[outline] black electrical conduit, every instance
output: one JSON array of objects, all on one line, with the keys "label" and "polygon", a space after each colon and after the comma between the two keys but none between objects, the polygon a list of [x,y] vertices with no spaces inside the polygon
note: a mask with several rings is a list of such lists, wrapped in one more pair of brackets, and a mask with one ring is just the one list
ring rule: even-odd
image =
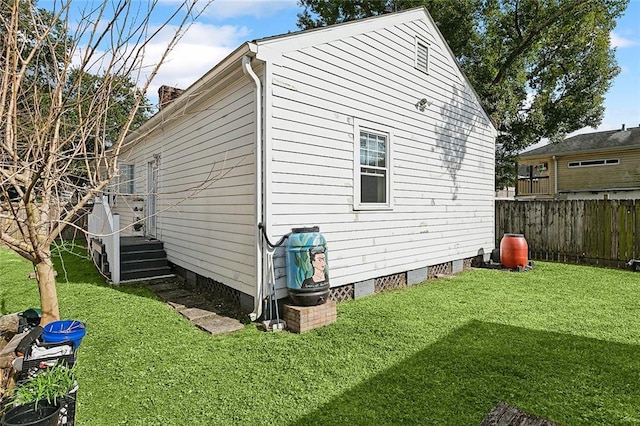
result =
[{"label": "black electrical conduit", "polygon": [[271,243],[266,233],[264,225],[263,225],[261,221],[258,225],[259,230],[260,229],[269,248],[274,249],[282,245],[287,239],[291,234],[292,233],[289,233],[284,235],[274,244]]}]

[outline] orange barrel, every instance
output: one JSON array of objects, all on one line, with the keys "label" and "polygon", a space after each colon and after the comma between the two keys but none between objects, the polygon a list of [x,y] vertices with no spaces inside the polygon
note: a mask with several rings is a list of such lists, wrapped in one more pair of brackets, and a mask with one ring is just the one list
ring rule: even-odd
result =
[{"label": "orange barrel", "polygon": [[518,266],[525,267],[528,263],[528,246],[523,234],[504,234],[500,244],[500,261],[506,268],[513,269],[517,268]]}]

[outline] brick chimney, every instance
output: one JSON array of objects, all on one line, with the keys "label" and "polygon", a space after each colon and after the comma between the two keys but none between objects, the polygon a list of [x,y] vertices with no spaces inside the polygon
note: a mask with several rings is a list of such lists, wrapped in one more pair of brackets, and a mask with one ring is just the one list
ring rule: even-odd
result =
[{"label": "brick chimney", "polygon": [[185,90],[174,87],[163,85],[158,89],[159,101],[159,109],[162,110],[166,106],[173,101],[182,94]]}]

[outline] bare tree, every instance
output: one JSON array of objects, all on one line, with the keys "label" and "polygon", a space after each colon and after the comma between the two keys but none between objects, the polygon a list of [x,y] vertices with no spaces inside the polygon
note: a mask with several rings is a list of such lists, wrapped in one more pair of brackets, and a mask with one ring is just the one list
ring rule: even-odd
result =
[{"label": "bare tree", "polygon": [[[0,176],[0,242],[33,263],[40,293],[43,325],[59,319],[59,309],[50,247],[66,225],[118,175],[118,158],[126,136],[139,117],[139,108],[146,103],[145,92],[169,53],[192,23],[212,1],[182,0],[168,16],[165,12],[159,24],[156,20],[160,12],[159,0],[108,0],[104,2],[74,4],[71,0],[56,0],[50,10],[37,9],[35,0],[0,0]],[[152,40],[169,35],[162,54],[151,63],[147,54]],[[110,111],[120,106],[123,90],[132,101],[123,117],[114,119]]]}]

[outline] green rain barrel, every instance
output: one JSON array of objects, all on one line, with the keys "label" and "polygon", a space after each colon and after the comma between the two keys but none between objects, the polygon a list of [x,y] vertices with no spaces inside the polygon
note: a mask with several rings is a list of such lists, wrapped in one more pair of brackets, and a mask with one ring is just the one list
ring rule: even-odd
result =
[{"label": "green rain barrel", "polygon": [[287,241],[286,254],[287,282],[288,292],[293,304],[301,306],[313,306],[322,304],[326,302],[329,294],[328,253],[326,241],[317,226],[308,228],[294,228]]}]

